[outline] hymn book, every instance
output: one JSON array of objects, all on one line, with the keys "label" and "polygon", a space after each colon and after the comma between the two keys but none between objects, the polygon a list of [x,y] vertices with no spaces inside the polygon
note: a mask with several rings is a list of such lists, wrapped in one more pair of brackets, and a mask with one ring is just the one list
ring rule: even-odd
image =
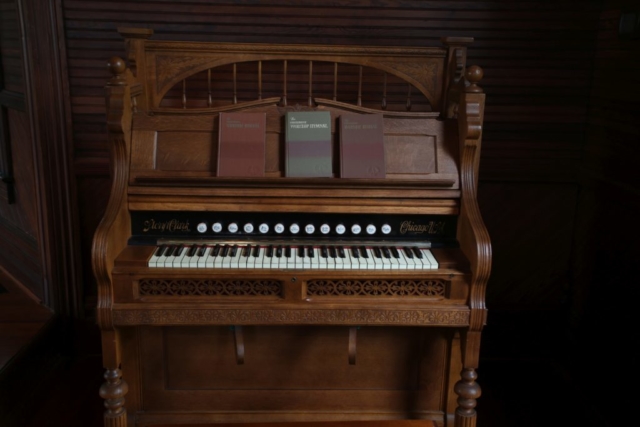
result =
[{"label": "hymn book", "polygon": [[235,112],[231,113],[220,113],[219,121],[217,177],[264,177],[265,171],[266,113],[246,112]]},{"label": "hymn book", "polygon": [[290,177],[332,177],[332,149],[331,116],[328,111],[305,111],[303,112],[287,112],[285,118],[285,176]]},{"label": "hymn book", "polygon": [[340,169],[342,178],[386,178],[386,169],[384,139],[384,123],[382,114],[342,114],[339,119],[340,157]]}]

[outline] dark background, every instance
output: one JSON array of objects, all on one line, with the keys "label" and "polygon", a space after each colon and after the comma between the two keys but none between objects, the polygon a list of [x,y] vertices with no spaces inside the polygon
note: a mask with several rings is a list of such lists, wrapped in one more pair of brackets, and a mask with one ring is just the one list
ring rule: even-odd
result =
[{"label": "dark background", "polygon": [[[486,297],[489,315],[482,348],[483,360],[511,363],[514,393],[526,393],[529,376],[536,375],[521,362],[541,357],[558,364],[605,419],[611,421],[631,410],[633,395],[624,386],[635,381],[638,289],[637,275],[640,186],[637,179],[640,136],[640,39],[619,35],[620,14],[640,11],[640,2],[627,0],[435,1],[350,0],[324,1],[221,1],[217,0],[161,1],[0,0],[0,104],[3,114],[3,139],[10,149],[14,179],[15,203],[6,202],[7,185],[0,187],[0,268],[61,318],[83,326],[83,340],[99,339],[93,316],[97,292],[90,265],[91,237],[106,207],[110,186],[104,98],[104,86],[109,76],[105,62],[113,55],[124,57],[124,42],[115,29],[125,26],[153,28],[153,39],[250,42],[423,46],[438,46],[442,36],[474,36],[467,63],[482,66],[485,75],[480,84],[487,96],[478,199],[493,245],[493,266]],[[479,384],[484,380],[481,361]]]}]

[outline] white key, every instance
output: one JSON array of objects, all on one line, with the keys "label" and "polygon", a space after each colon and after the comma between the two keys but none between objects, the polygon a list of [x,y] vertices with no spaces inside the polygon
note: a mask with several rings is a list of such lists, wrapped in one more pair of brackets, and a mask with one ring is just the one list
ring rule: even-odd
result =
[{"label": "white key", "polygon": [[304,249],[303,268],[306,269],[310,269],[311,267],[311,260],[312,260],[308,255],[307,251],[307,247],[305,245]]},{"label": "white key", "polygon": [[313,269],[319,269],[320,267],[320,257],[319,248],[314,246],[313,248],[312,246],[313,255],[314,255],[310,260],[310,268]]},{"label": "white key", "polygon": [[283,250],[286,261],[286,265],[285,268],[288,269],[295,269],[296,267],[296,250],[297,248],[289,246],[288,248],[289,254],[288,258],[287,256],[286,258],[287,248]]},{"label": "white key", "polygon": [[248,245],[242,245],[238,248],[241,252],[241,256],[239,260],[239,268],[244,269],[248,268],[249,261],[251,258],[251,251],[253,247],[253,246],[246,244]]},{"label": "white key", "polygon": [[[345,254],[344,248],[336,246],[336,249],[335,268],[341,270],[345,269],[346,253]],[[344,255],[345,257],[344,258],[340,256],[341,254],[341,249],[342,251],[342,255]]]},{"label": "white key", "polygon": [[349,246],[347,249],[350,255],[352,263],[352,269],[361,269],[366,268],[366,260],[363,259],[360,255],[359,249],[357,247],[353,246]]},{"label": "white key", "polygon": [[408,265],[406,258],[404,257],[403,250],[401,247],[395,247],[396,252],[398,256],[397,261],[398,261],[399,269],[405,270],[409,268]]},{"label": "white key", "polygon": [[[180,266],[178,267],[184,268],[188,268],[189,266],[190,260],[194,257],[192,256],[188,256],[192,249],[192,245],[186,245],[185,248],[184,254],[181,260]],[[195,256],[195,251],[194,254]]]},{"label": "white key", "polygon": [[[284,256],[284,245],[279,245],[274,248],[273,253],[274,254],[276,263],[274,268],[284,269],[287,268],[287,257]],[[280,256],[277,256],[279,252]]]},{"label": "white key", "polygon": [[415,255],[411,251],[411,257],[407,254],[405,248],[407,247],[403,247],[398,249],[401,255],[404,259],[405,264],[406,262],[407,269],[413,270],[416,269]]},{"label": "white key", "polygon": [[[192,256],[190,257],[186,256],[183,260],[183,267],[188,268],[196,268],[197,266],[198,258],[199,260],[198,254],[200,250],[200,246],[196,245],[195,246],[195,250]],[[185,259],[186,261],[186,266],[185,263]]]},{"label": "white key", "polygon": [[384,253],[385,251],[381,249],[382,253],[381,259],[380,259],[382,262],[382,266],[384,270],[389,270],[392,268],[392,264],[390,258],[387,258]]},{"label": "white key", "polygon": [[336,268],[336,260],[335,258],[331,256],[331,251],[330,247],[327,247],[327,259],[326,257],[327,263],[327,268],[333,270],[337,269]]},{"label": "white key", "polygon": [[182,266],[182,261],[188,251],[188,247],[184,246],[179,246],[176,252],[177,255],[174,258],[172,265],[173,268],[181,268]]},{"label": "white key", "polygon": [[[195,268],[205,268],[206,261],[209,254],[211,250],[211,246],[206,246],[202,255],[203,256],[199,256],[197,255],[201,252],[200,251],[199,249],[196,254],[193,258],[195,259]],[[192,267],[191,263],[189,267]]]},{"label": "white key", "polygon": [[258,256],[255,260],[254,264],[256,268],[261,269],[268,268],[268,263],[265,267],[266,250],[266,246],[260,246],[260,251]]},{"label": "white key", "polygon": [[205,268],[214,268],[215,258],[216,260],[216,255],[214,255],[215,247],[216,246],[211,246],[213,247],[208,247],[208,251],[206,253],[205,264]]},{"label": "white key", "polygon": [[327,253],[327,257],[323,257],[321,248],[318,248],[318,253],[317,251],[318,259],[318,268],[321,269],[327,269],[328,267],[329,262],[328,259],[328,255]]},{"label": "white key", "polygon": [[431,265],[431,269],[438,269],[439,267],[439,265],[437,261],[430,250],[426,249],[423,249],[423,252],[425,255],[429,260]]},{"label": "white key", "polygon": [[164,259],[162,263],[162,265],[161,266],[159,261],[158,265],[161,267],[167,268],[171,268],[172,266],[173,260],[175,259],[175,255],[178,249],[177,247],[173,246],[170,250],[171,255],[167,255]]},{"label": "white key", "polygon": [[[230,258],[229,264],[229,268],[236,268],[234,269],[240,268],[240,264],[242,255],[242,251],[243,247],[238,245],[234,245],[235,248],[235,253],[233,256],[229,256]],[[234,248],[232,248],[229,253],[231,254],[231,252]]]},{"label": "white key", "polygon": [[219,245],[219,249],[218,254],[214,256],[213,263],[213,268],[221,268],[223,263],[226,258],[226,257],[222,256],[223,253],[226,245]]},{"label": "white key", "polygon": [[389,259],[391,263],[391,268],[392,270],[396,270],[400,268],[398,258],[395,258],[393,248],[389,247],[390,257]]},{"label": "white key", "polygon": [[157,255],[161,250],[164,251],[164,247],[162,246],[157,246],[148,262],[148,267],[157,267],[157,262],[160,257]]},{"label": "white key", "polygon": [[362,259],[365,261],[365,268],[368,270],[372,270],[376,269],[376,261],[374,252],[372,247],[366,247],[366,252],[368,256],[368,257]]},{"label": "white key", "polygon": [[[233,257],[229,254],[231,254],[232,245],[227,245],[224,251],[221,251],[220,257],[222,258],[220,263],[220,267],[224,269],[226,269],[230,268],[231,262]],[[222,256],[223,253],[226,256]],[[237,250],[236,253],[237,255]]]},{"label": "white key", "polygon": [[351,270],[354,269],[358,269],[359,267],[358,261],[356,259],[352,258],[350,246],[344,246],[343,248],[345,257],[343,263],[344,267],[342,268]]},{"label": "white key", "polygon": [[292,252],[292,256],[294,259],[294,267],[297,271],[298,270],[304,269],[304,258],[299,255],[299,251],[302,246],[292,246],[291,250]]}]

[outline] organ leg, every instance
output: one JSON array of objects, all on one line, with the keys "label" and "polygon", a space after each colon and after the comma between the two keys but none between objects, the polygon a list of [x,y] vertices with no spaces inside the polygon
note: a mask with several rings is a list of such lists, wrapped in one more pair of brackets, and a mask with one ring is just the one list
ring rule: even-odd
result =
[{"label": "organ leg", "polygon": [[99,393],[104,400],[104,404],[106,409],[104,415],[104,427],[127,427],[127,415],[124,396],[128,393],[128,384],[122,378],[122,374],[120,368],[120,358],[118,352],[118,335],[116,331],[102,331],[103,351],[104,366],[106,370],[104,374],[105,381],[100,388]]},{"label": "organ leg", "polygon": [[481,387],[476,383],[477,375],[476,371],[479,360],[480,331],[469,331],[462,335],[463,349],[462,350],[463,362],[463,368],[461,372],[461,379],[454,385],[454,391],[458,396],[457,402],[458,406],[455,413],[455,427],[475,427],[477,418],[475,409],[477,401],[481,394]]}]

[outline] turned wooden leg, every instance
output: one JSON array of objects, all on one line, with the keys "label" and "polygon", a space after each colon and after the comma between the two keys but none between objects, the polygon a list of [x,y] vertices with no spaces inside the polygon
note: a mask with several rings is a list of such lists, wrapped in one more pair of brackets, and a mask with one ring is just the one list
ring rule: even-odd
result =
[{"label": "turned wooden leg", "polygon": [[124,397],[128,391],[128,385],[121,377],[121,369],[115,369],[107,369],[104,375],[105,381],[100,388],[100,395],[105,401],[104,403],[106,410],[104,414],[104,427],[127,427],[127,416],[125,406],[124,408],[125,401]]},{"label": "turned wooden leg", "polygon": [[461,375],[461,379],[455,384],[454,389],[455,393],[459,396],[457,400],[458,406],[455,413],[455,427],[475,427],[476,423],[476,399],[480,397],[481,393],[480,386],[474,381],[478,378],[475,370],[471,368],[462,369]]}]

